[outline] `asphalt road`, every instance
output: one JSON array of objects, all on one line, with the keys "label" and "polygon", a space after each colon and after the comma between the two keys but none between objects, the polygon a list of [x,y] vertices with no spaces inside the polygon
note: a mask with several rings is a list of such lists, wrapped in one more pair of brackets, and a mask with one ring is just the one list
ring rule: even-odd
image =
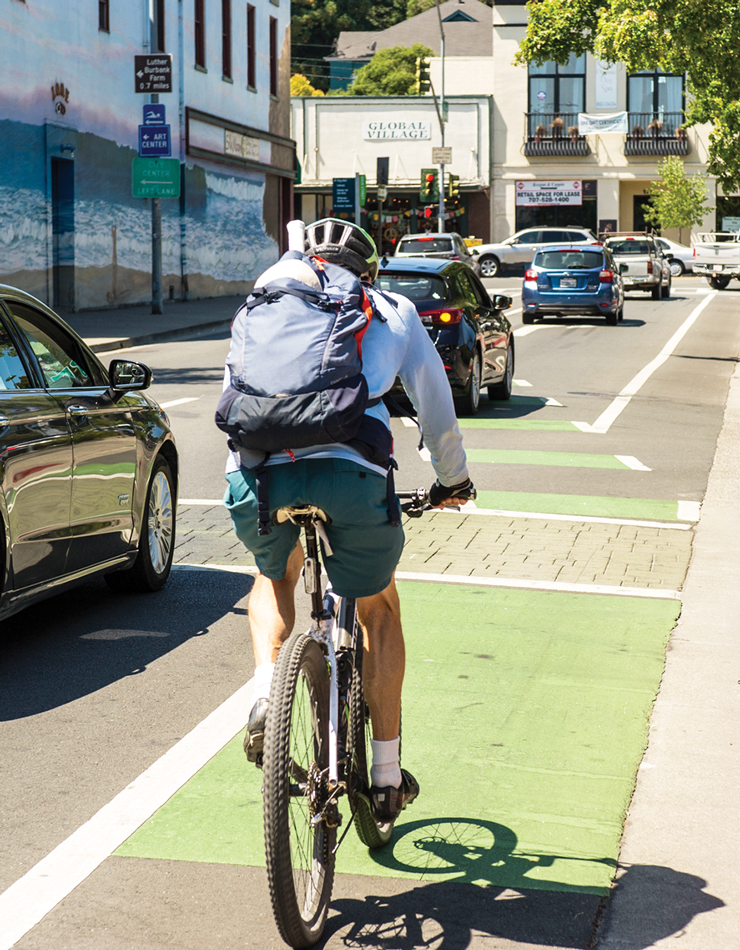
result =
[{"label": "asphalt road", "polygon": [[[247,618],[249,575],[178,570],[160,595],[127,597],[111,594],[103,582],[94,582],[5,621],[0,636],[0,762],[0,892],[12,884],[89,819],[247,681],[252,671]],[[551,512],[571,498],[582,499],[583,513],[599,513],[608,502],[618,507],[699,502],[703,495],[740,342],[736,293],[710,294],[699,279],[675,280],[672,299],[655,301],[638,294],[627,297],[624,323],[612,328],[588,319],[553,320],[523,328],[516,295],[512,309],[516,346],[515,395],[509,404],[484,401],[476,426],[463,425],[480,507]],[[282,946],[272,923],[262,869],[118,857],[109,859],[18,942],[19,948],[221,948]],[[470,891],[446,883],[420,884],[347,875],[338,880],[328,946],[422,948],[588,946],[603,906],[592,894],[531,890],[522,905],[504,899],[496,911]],[[153,396],[167,406],[181,454],[180,496],[193,503],[219,499],[223,491],[224,436],[212,424],[229,340],[219,334],[128,351],[154,368]],[[416,451],[416,432],[394,419],[400,486],[431,483],[432,467]],[[491,289],[517,291],[518,279],[486,281]],[[649,373],[648,369],[668,344],[671,353]],[[612,420],[608,415],[620,393],[624,404]],[[222,522],[213,517],[213,532],[222,531]],[[306,623],[305,600],[298,623]]]}]

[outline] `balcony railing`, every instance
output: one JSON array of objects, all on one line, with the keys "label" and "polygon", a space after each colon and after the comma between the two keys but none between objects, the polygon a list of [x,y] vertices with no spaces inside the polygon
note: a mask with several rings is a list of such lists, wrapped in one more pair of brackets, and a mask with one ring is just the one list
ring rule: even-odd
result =
[{"label": "balcony railing", "polygon": [[683,126],[684,116],[681,112],[660,114],[629,112],[628,117],[628,133],[626,138],[624,154],[628,156],[643,155],[687,155],[690,149],[687,131]]},{"label": "balcony railing", "polygon": [[584,156],[590,154],[590,148],[584,136],[578,133],[578,113],[527,113],[526,118],[526,130],[524,152],[526,157],[569,156]]}]

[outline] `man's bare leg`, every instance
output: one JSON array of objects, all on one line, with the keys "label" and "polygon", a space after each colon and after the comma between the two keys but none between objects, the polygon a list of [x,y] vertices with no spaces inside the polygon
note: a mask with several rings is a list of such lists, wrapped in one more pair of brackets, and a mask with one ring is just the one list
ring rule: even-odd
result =
[{"label": "man's bare leg", "polygon": [[394,578],[387,588],[378,594],[357,599],[359,620],[364,632],[363,677],[363,688],[370,710],[373,738],[384,741],[398,738],[400,731],[401,694],[405,668],[405,648],[401,623],[400,604]]},{"label": "man's bare leg", "polygon": [[299,541],[289,557],[285,578],[278,581],[273,581],[260,574],[256,578],[249,600],[248,613],[256,666],[275,662],[281,645],[292,632],[295,621],[295,610],[294,593],[303,565],[303,550]]}]

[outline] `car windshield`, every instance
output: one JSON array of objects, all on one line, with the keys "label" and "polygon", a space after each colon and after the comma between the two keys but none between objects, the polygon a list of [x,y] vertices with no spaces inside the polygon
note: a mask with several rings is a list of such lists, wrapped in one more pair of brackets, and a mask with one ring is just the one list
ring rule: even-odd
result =
[{"label": "car windshield", "polygon": [[600,252],[590,251],[556,250],[552,251],[539,252],[535,257],[533,264],[538,267],[549,269],[591,269],[603,266],[603,256]]},{"label": "car windshield", "polygon": [[395,273],[387,273],[381,272],[376,279],[375,286],[382,290],[400,294],[412,301],[444,300],[447,296],[447,289],[443,278],[431,275],[418,275]]},{"label": "car windshield", "polygon": [[421,254],[437,252],[449,252],[452,248],[452,242],[450,238],[422,237],[401,241],[400,249],[403,253],[414,254]]},{"label": "car windshield", "polygon": [[630,240],[609,242],[609,247],[613,254],[618,255],[646,255],[650,253],[650,244],[646,241]]}]

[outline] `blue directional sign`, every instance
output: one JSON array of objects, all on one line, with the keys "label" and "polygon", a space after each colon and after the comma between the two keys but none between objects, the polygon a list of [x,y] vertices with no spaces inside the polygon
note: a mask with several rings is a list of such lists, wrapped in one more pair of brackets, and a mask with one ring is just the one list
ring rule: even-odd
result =
[{"label": "blue directional sign", "polygon": [[153,126],[141,125],[139,128],[139,155],[142,157],[162,157],[171,155],[170,125],[161,125]]},{"label": "blue directional sign", "polygon": [[143,125],[147,126],[152,125],[164,125],[166,121],[165,103],[152,103],[143,105]]}]

